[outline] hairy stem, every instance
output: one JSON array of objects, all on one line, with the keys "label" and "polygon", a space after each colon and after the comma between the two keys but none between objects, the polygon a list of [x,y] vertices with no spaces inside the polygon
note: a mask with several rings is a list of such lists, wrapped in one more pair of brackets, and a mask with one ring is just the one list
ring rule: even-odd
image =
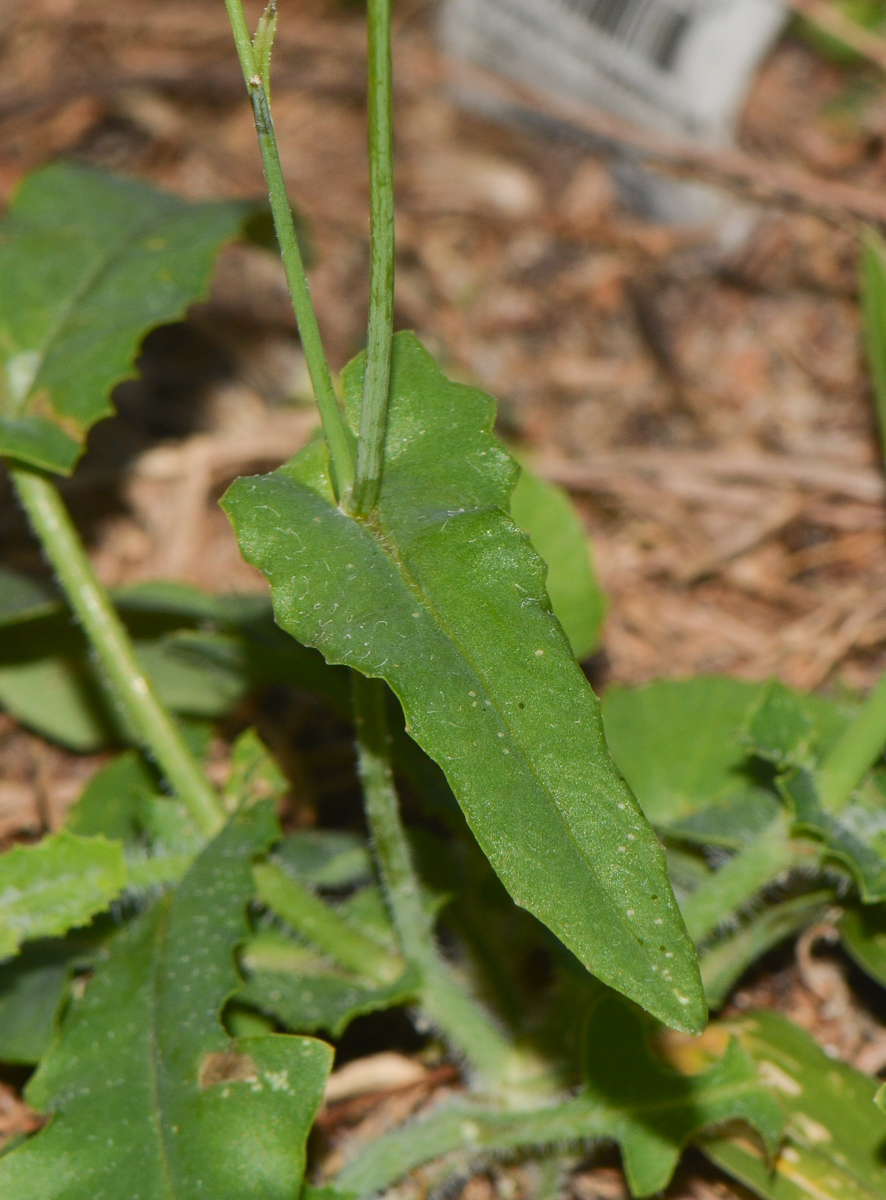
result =
[{"label": "hairy stem", "polygon": [[353,499],[353,512],[362,515],[370,513],[377,503],[381,481],[389,399],[394,312],[395,239],[393,173],[391,0],[368,0],[368,117],[369,131],[371,252],[370,299],[365,378],[361,411],[360,432]]},{"label": "hairy stem", "polygon": [[463,1054],[472,1068],[489,1084],[513,1082],[518,1063],[514,1049],[484,1010],[463,991],[438,953],[430,920],[422,904],[420,885],[413,866],[391,768],[386,710],[386,687],[381,681],[367,679],[355,672],[353,676],[360,773],[363,785],[365,810],[374,845],[376,860],[391,915],[404,957],[421,972],[423,983],[423,1007],[457,1052]]},{"label": "hairy stem", "polygon": [[822,764],[817,774],[817,782],[820,800],[825,809],[835,812],[844,806],[867,772],[883,752],[886,741],[886,674],[883,674],[861,710],[840,738]]},{"label": "hairy stem", "polygon": [[24,467],[13,467],[9,469],[17,495],[100,664],[114,698],[124,713],[133,733],[155,761],[202,831],[209,836],[215,834],[226,819],[219,797],[164,707],[158,700],[137,659],[129,636],[94,572],[56,485],[40,472]]},{"label": "hairy stem", "polygon": [[240,62],[254,114],[273,219],[301,340],[329,451],[333,482],[338,500],[347,499],[354,478],[354,462],[351,437],[338,404],[311,297],[284,178],[268,97],[247,25],[242,0],[225,0]]},{"label": "hairy stem", "polygon": [[454,1104],[370,1143],[332,1182],[332,1189],[345,1195],[368,1196],[388,1189],[415,1168],[440,1157],[460,1151],[476,1156],[488,1153],[573,1142],[597,1136],[613,1136],[612,1121],[606,1121],[598,1106],[579,1096],[562,1104],[532,1111],[511,1114],[462,1104]]},{"label": "hairy stem", "polygon": [[258,898],[274,912],[315,945],[347,968],[382,984],[391,983],[404,973],[405,963],[397,956],[389,953],[349,925],[325,902],[272,863],[262,863],[253,867]]}]

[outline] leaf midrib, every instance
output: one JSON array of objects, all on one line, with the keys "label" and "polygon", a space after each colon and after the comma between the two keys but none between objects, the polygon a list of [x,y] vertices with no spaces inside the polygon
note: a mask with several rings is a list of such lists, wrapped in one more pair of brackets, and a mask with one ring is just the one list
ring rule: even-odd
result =
[{"label": "leaf midrib", "polygon": [[160,1075],[162,1069],[157,1034],[161,1004],[158,997],[159,969],[170,918],[172,902],[168,902],[161,913],[153,939],[154,947],[150,972],[148,1004],[150,1086],[154,1101],[152,1107],[151,1118],[156,1131],[161,1170],[166,1196],[171,1200],[176,1200],[165,1125],[162,1108]]},{"label": "leaf midrib", "polygon": [[[612,903],[595,867],[578,841],[569,823],[554,798],[550,788],[540,777],[532,760],[489,690],[485,680],[473,658],[464,648],[410,570],[397,545],[390,537],[384,527],[375,523],[356,521],[358,525],[369,533],[391,560],[406,586],[467,663],[482,687],[490,703],[518,750],[523,763],[556,814],[582,861],[586,863],[597,884],[599,890],[631,939],[636,940],[632,929],[625,922],[618,908]],[[465,516],[488,513],[509,517],[501,506],[489,505],[482,507],[467,508],[447,516],[446,523]],[[439,519],[428,523],[427,529],[439,528],[440,523]]]}]

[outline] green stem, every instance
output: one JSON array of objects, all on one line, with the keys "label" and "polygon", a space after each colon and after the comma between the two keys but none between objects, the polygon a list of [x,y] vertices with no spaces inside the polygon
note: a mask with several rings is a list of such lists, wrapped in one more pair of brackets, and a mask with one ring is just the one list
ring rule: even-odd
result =
[{"label": "green stem", "polygon": [[353,503],[353,511],[360,516],[371,513],[377,503],[381,482],[389,400],[394,317],[395,231],[394,214],[391,16],[391,0],[368,0],[368,92],[370,191],[370,299],[366,363]]},{"label": "green stem", "polygon": [[261,76],[241,0],[225,0],[242,71],[253,108],[272,214],[302,345],[318,406],[329,451],[333,483],[338,499],[346,498],[353,484],[354,474],[352,439],[338,404],[311,297],[287,191],[268,98]]},{"label": "green stem", "polygon": [[315,945],[347,968],[382,984],[391,983],[403,974],[406,965],[399,957],[389,953],[349,925],[321,899],[272,863],[262,863],[253,867],[258,898],[274,912]]},{"label": "green stem", "polygon": [[512,1113],[479,1108],[462,1103],[452,1104],[429,1116],[371,1142],[329,1185],[335,1194],[367,1196],[385,1191],[419,1166],[452,1153],[466,1152],[473,1158],[490,1153],[575,1142],[596,1137],[617,1137],[617,1123],[608,1117],[605,1110],[580,1096],[562,1104],[526,1112]]},{"label": "green stem", "polygon": [[755,895],[798,862],[807,862],[809,857],[790,842],[787,815],[778,815],[773,823],[697,888],[680,906],[689,936],[698,945],[736,912],[751,901]]},{"label": "green stem", "polygon": [[113,697],[121,707],[135,736],[148,754],[152,756],[202,831],[209,836],[217,832],[226,819],[219,797],[151,687],[137,659],[129,635],[94,572],[55,483],[41,473],[26,467],[10,467],[10,474],[18,496],[109,683]]},{"label": "green stem", "polygon": [[882,753],[886,744],[886,673],[883,674],[860,711],[823,762],[817,774],[817,786],[822,805],[827,811],[836,812],[845,805],[868,771]]},{"label": "green stem", "polygon": [[423,1007],[454,1047],[489,1084],[514,1083],[520,1057],[489,1016],[460,987],[437,951],[431,922],[423,906],[419,884],[402,821],[390,761],[386,706],[386,687],[381,681],[367,679],[354,671],[353,676],[359,762],[367,819],[374,844],[375,857],[392,919],[405,959],[419,970],[423,981]]}]

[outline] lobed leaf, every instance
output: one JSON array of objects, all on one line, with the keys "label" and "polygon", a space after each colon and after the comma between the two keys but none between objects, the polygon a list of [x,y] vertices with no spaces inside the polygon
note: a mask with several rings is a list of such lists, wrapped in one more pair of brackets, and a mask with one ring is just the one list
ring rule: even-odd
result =
[{"label": "lobed leaf", "polygon": [[723,1025],[724,1030],[732,1030],[787,1114],[785,1136],[774,1159],[747,1137],[731,1135],[698,1140],[699,1147],[714,1163],[766,1200],[880,1200],[886,1193],[886,1162],[882,1153],[886,1139],[886,1120],[874,1105],[878,1082],[846,1065],[831,1059],[808,1034],[774,1011],[759,1011]]},{"label": "lobed leaf", "polygon": [[[412,335],[399,334],[395,346],[385,468],[379,507],[372,522],[355,521],[337,508],[330,484],[325,444],[318,441],[272,475],[236,481],[223,501],[246,559],[269,577],[278,622],[300,642],[320,649],[328,660],[386,680],[403,705],[410,734],[443,769],[476,837],[514,899],[548,925],[589,969],[672,1025],[698,1030],[706,1019],[697,964],[668,882],[661,848],[607,752],[597,701],[577,665],[544,589],[544,566],[506,513],[518,468],[491,435],[494,402],[477,391],[448,382]],[[345,371],[345,386],[352,420],[362,397],[362,360]]]},{"label": "lobed leaf", "polygon": [[81,837],[63,830],[31,846],[17,846],[0,856],[0,959],[14,954],[24,941],[64,934],[70,929],[87,924],[95,914],[106,909],[125,887],[126,869],[121,845],[101,837]]},{"label": "lobed leaf", "polygon": [[142,1200],[189,1200],[198,1195],[227,1200],[255,1195],[267,1200],[297,1200],[301,1189],[307,1134],[320,1103],[331,1060],[331,1048],[315,1040],[275,1035],[230,1039],[219,1022],[222,1007],[241,982],[234,968],[233,949],[247,932],[246,906],[251,894],[251,856],[266,850],[279,833],[269,805],[262,804],[237,814],[197,860],[175,893],[162,899],[115,940],[108,963],[98,970],[66,1022],[62,1037],[28,1085],[28,1102],[54,1117],[34,1138],[0,1159],[0,1199],[81,1200],[85,1196],[137,1196]]},{"label": "lobed leaf", "polygon": [[[761,1083],[754,1062],[733,1038],[721,1059],[701,1074],[687,1075],[670,1068],[652,1049],[647,1020],[610,992],[592,1011],[587,1036],[585,1091],[569,1101],[533,1112],[505,1113],[456,1102],[373,1142],[346,1167],[328,1189],[329,1199],[364,1196],[384,1189],[424,1162],[458,1151],[473,1158],[492,1152],[605,1139],[618,1141],[632,1195],[648,1196],[668,1185],[686,1142],[711,1125],[737,1121],[752,1126],[773,1152],[785,1121],[779,1104]],[[307,1195],[320,1200],[320,1192]]]},{"label": "lobed leaf", "polygon": [[130,375],[140,341],[151,328],[177,318],[206,291],[215,257],[221,245],[235,237],[252,207],[241,203],[190,204],[138,182],[69,163],[56,163],[33,174],[22,184],[0,229],[0,454],[52,471],[69,474],[80,455],[91,425],[111,413],[110,388]]}]

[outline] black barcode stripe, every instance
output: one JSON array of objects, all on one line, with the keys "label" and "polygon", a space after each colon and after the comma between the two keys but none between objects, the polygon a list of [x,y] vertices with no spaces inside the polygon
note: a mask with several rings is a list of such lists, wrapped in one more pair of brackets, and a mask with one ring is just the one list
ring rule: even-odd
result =
[{"label": "black barcode stripe", "polygon": [[561,0],[562,4],[623,45],[639,53],[664,72],[674,69],[682,45],[692,26],[692,13],[684,6],[677,6],[667,0]]}]

